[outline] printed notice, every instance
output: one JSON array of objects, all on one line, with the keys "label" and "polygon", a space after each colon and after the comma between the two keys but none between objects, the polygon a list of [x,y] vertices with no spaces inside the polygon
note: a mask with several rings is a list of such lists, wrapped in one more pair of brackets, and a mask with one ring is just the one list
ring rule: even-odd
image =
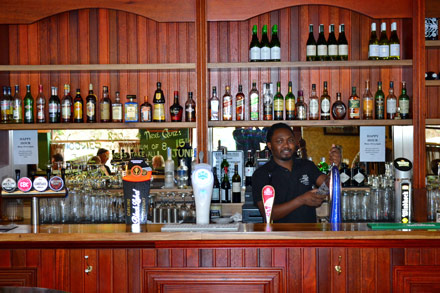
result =
[{"label": "printed notice", "polygon": [[24,131],[13,131],[13,158],[14,164],[38,164],[38,135],[36,130],[29,130]]},{"label": "printed notice", "polygon": [[385,127],[360,127],[360,162],[385,162]]}]

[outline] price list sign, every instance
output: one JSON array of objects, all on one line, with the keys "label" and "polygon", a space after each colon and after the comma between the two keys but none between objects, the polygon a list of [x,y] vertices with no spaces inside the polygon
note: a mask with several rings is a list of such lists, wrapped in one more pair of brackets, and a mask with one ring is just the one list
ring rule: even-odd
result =
[{"label": "price list sign", "polygon": [[[229,162],[228,175],[229,179],[232,183],[232,177],[234,173],[234,167],[235,163],[238,163],[238,172],[243,182],[244,178],[244,151],[228,151],[225,159]],[[223,159],[222,151],[212,151],[210,159],[210,163],[212,166],[217,168],[217,176],[220,182],[222,177],[223,172],[221,169],[221,163]]]},{"label": "price list sign", "polygon": [[38,164],[38,134],[36,130],[21,130],[19,131],[13,131],[13,156],[14,164]]},{"label": "price list sign", "polygon": [[365,162],[385,162],[385,127],[360,127],[360,161]]}]

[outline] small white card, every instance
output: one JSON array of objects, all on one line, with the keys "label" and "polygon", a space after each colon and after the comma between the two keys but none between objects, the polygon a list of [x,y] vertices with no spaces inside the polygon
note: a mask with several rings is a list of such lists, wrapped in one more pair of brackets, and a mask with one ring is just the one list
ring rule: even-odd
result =
[{"label": "small white card", "polygon": [[385,162],[385,127],[381,126],[377,127],[360,127],[360,162]]},{"label": "small white card", "polygon": [[38,134],[37,130],[20,130],[16,131],[13,131],[13,150],[12,148],[13,156],[13,160],[14,164],[38,164]]}]

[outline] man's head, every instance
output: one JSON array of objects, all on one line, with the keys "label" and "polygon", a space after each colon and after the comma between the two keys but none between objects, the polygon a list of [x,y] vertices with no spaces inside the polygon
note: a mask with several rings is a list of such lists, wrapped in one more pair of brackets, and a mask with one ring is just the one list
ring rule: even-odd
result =
[{"label": "man's head", "polygon": [[51,159],[52,167],[55,170],[57,170],[61,168],[63,164],[64,161],[63,156],[59,153],[57,153],[53,155]]},{"label": "man's head", "polygon": [[109,157],[109,151],[103,148],[100,148],[97,153],[97,155],[100,159],[102,164],[104,164],[108,161]]},{"label": "man's head", "polygon": [[292,128],[286,124],[282,123],[276,123],[270,127],[267,133],[267,146],[271,151],[274,158],[275,159],[286,161],[290,160],[293,156],[295,151],[296,146],[296,142]]}]

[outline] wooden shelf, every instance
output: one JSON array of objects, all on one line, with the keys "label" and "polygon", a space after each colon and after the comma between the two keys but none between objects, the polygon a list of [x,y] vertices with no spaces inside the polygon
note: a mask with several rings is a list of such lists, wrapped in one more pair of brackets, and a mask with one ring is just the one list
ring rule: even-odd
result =
[{"label": "wooden shelf", "polygon": [[196,122],[164,122],[160,123],[154,122],[134,122],[132,123],[45,123],[23,124],[0,124],[0,130],[42,130],[71,129],[138,129],[162,129],[167,128],[171,129],[184,128],[196,128]]},{"label": "wooden shelf", "polygon": [[33,71],[117,71],[148,70],[194,70],[196,67],[195,63],[163,63],[161,64],[76,64],[54,65],[0,65],[0,72],[2,71],[11,72],[16,71],[20,72]]},{"label": "wooden shelf", "polygon": [[408,66],[412,66],[413,63],[411,59],[406,60],[369,60],[347,61],[314,61],[280,62],[254,62],[232,63],[208,63],[207,66],[208,69],[233,69],[246,68],[250,69],[269,68],[323,68],[346,67],[381,67]]},{"label": "wooden shelf", "polygon": [[427,87],[440,86],[440,80],[425,80],[425,86]]},{"label": "wooden shelf", "polygon": [[313,126],[320,127],[343,126],[403,126],[412,125],[412,119],[407,119],[403,120],[329,120],[325,121],[321,120],[298,120],[288,121],[284,120],[270,121],[209,121],[208,124],[209,127],[270,127],[275,123],[282,122],[287,124],[291,126]]},{"label": "wooden shelf", "polygon": [[425,123],[426,127],[428,125],[440,125],[440,119],[436,118],[430,118],[432,119],[427,119],[426,118]]},{"label": "wooden shelf", "polygon": [[35,197],[40,198],[51,198],[55,197],[56,198],[63,197],[67,196],[68,192],[66,188],[60,191],[45,190],[47,191],[41,192],[34,190],[32,190],[28,192],[16,191],[8,193],[9,192],[2,192],[1,195],[2,198],[19,198],[17,199],[26,198],[31,198]]},{"label": "wooden shelf", "polygon": [[440,47],[440,40],[426,40],[425,43],[425,47]]}]

